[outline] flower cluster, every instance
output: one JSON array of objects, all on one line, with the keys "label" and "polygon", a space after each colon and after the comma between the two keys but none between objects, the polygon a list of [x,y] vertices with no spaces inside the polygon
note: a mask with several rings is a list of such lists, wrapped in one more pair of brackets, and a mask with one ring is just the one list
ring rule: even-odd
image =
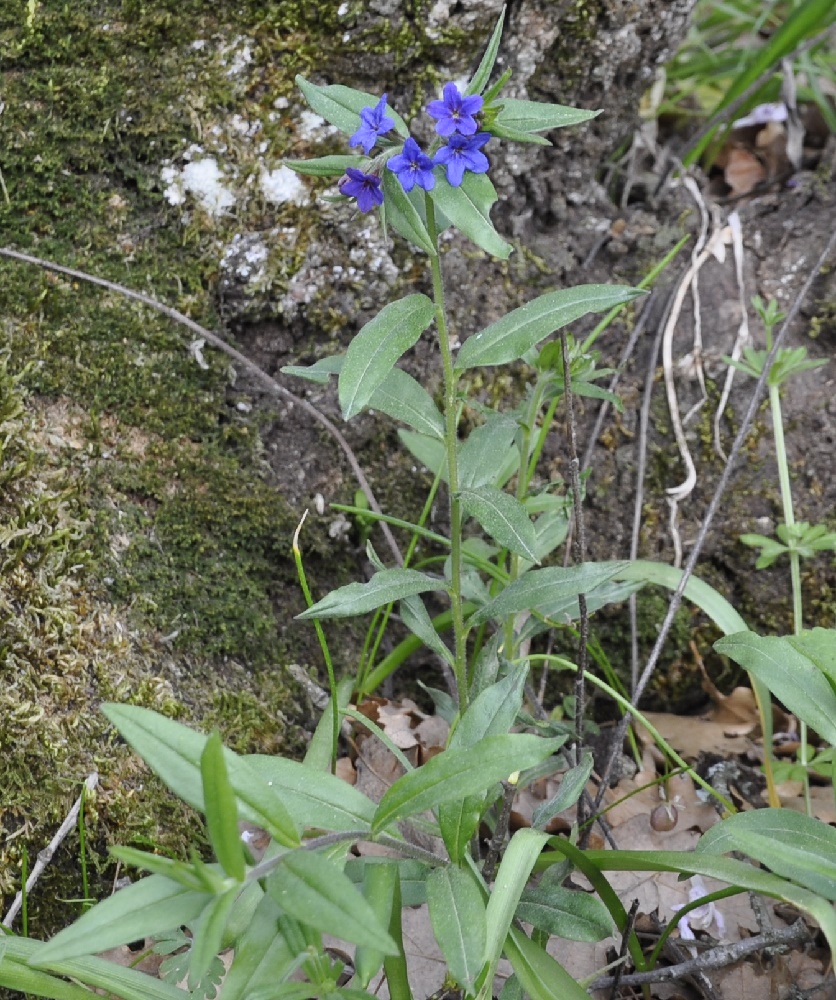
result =
[{"label": "flower cluster", "polygon": [[[483,98],[477,95],[462,95],[455,83],[447,83],[443,89],[443,99],[431,101],[426,110],[436,121],[436,134],[448,141],[431,156],[422,151],[415,139],[408,136],[399,152],[387,158],[384,165],[397,176],[405,192],[411,192],[416,185],[426,191],[433,190],[436,180],[433,170],[437,166],[444,166],[448,183],[455,187],[461,186],[466,172],[486,173],[490,165],[482,149],[492,136],[487,132],[479,132],[476,116],[483,108]],[[367,212],[382,204],[384,198],[379,166],[373,163],[368,173],[350,166],[338,184],[342,193],[356,199],[360,212]],[[373,107],[365,107],[360,111],[361,126],[349,139],[350,146],[361,146],[365,155],[369,156],[381,137],[395,128],[395,121],[387,115],[387,94]]]}]

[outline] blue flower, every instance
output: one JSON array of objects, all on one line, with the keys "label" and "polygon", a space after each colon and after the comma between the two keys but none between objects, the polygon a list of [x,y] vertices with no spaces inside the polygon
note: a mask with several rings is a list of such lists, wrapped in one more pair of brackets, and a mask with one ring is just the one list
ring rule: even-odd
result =
[{"label": "blue flower", "polygon": [[483,107],[483,98],[477,95],[463,96],[454,83],[447,83],[443,89],[443,99],[433,101],[426,107],[429,115],[437,119],[436,130],[439,135],[447,138],[457,132],[465,136],[470,136],[477,132],[477,123],[473,116]]},{"label": "blue flower", "polygon": [[489,160],[480,150],[491,137],[490,133],[482,132],[473,136],[453,135],[449,138],[447,145],[438,150],[434,158],[434,163],[446,166],[447,179],[451,186],[461,186],[465,170],[477,173],[486,173],[489,167]]},{"label": "blue flower", "polygon": [[352,167],[347,167],[345,176],[339,181],[338,185],[342,193],[350,197],[356,198],[360,211],[364,213],[383,203],[384,197],[381,187],[381,178],[372,174],[367,174],[360,170]]},{"label": "blue flower", "polygon": [[349,143],[351,147],[358,145],[362,146],[364,154],[368,156],[377,141],[379,136],[393,129],[395,124],[393,119],[386,115],[387,107],[387,97],[385,93],[375,107],[365,107],[360,111],[361,127],[351,136]]},{"label": "blue flower", "polygon": [[435,178],[432,172],[434,164],[432,159],[421,151],[417,143],[413,138],[409,136],[405,141],[402,152],[391,157],[387,162],[388,168],[396,173],[405,192],[411,191],[416,183],[426,191],[432,190],[435,184]]}]

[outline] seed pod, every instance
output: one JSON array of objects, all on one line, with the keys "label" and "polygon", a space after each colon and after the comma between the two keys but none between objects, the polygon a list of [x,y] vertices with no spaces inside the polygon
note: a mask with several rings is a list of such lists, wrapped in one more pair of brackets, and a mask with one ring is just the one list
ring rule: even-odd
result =
[{"label": "seed pod", "polygon": [[662,802],[653,809],[650,816],[650,824],[653,830],[659,832],[668,832],[674,829],[678,821],[678,811],[672,803],[668,802]]}]

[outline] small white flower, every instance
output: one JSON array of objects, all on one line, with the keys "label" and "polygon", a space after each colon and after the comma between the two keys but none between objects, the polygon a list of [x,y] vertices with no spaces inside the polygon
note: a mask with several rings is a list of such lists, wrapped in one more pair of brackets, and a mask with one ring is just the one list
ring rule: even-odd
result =
[{"label": "small white flower", "polygon": [[[724,917],[713,901],[702,905],[690,911],[678,921],[678,927],[681,939],[688,941],[695,940],[695,930],[711,931],[713,926],[716,930],[716,939],[722,940],[726,933]],[[691,887],[688,893],[689,903],[709,894],[700,876],[696,875],[691,878]],[[684,904],[671,906],[674,912],[682,909]],[[691,952],[696,958],[696,950],[692,948]]]}]

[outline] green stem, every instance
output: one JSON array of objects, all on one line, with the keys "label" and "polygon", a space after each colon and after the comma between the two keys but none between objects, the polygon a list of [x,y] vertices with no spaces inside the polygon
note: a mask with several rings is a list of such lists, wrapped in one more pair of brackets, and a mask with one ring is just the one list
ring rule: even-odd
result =
[{"label": "green stem", "polygon": [[[450,594],[454,634],[454,674],[458,690],[459,710],[464,713],[468,700],[466,657],[466,637],[463,618],[461,582],[462,576],[462,513],[460,503],[456,496],[458,489],[457,444],[458,437],[457,376],[455,372],[447,327],[443,282],[439,255],[430,256],[436,322],[443,369],[444,394],[445,438],[450,506],[451,575]],[[437,230],[433,202],[427,193],[425,200],[428,233],[434,246],[438,246]]]},{"label": "green stem", "polygon": [[[802,594],[801,590],[800,557],[793,540],[792,530],[795,525],[789,469],[784,437],[780,396],[780,391],[778,385],[770,385],[769,390],[770,407],[772,416],[776,455],[785,526],[788,528],[789,554],[793,608],[794,635],[799,635],[803,628]],[[800,727],[800,763],[802,767],[806,812],[812,817],[812,806],[809,783],[807,745],[807,724],[801,720]]]}]

